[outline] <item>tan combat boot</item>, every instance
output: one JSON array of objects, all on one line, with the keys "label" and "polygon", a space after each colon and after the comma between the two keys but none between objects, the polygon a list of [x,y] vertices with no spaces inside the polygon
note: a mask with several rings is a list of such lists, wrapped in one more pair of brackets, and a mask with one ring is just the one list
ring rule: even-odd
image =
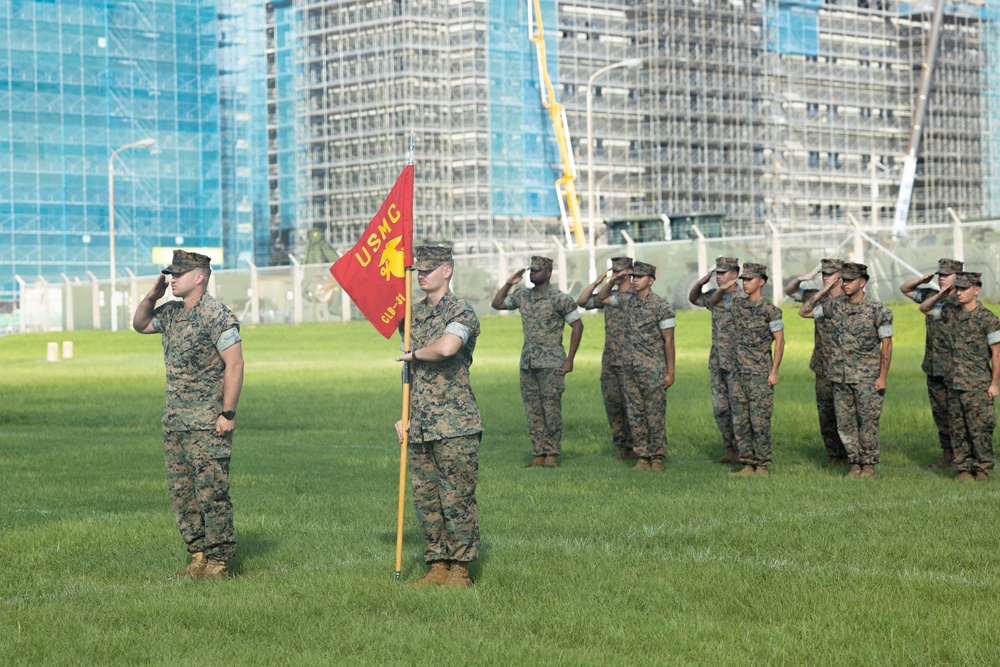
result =
[{"label": "tan combat boot", "polygon": [[946,449],[942,449],[942,460],[928,466],[928,470],[941,470],[954,467],[954,453],[953,449]]},{"label": "tan combat boot", "polygon": [[546,457],[544,456],[535,456],[532,461],[523,467],[541,467],[545,465],[545,461]]},{"label": "tan combat boot", "polygon": [[448,580],[451,568],[448,561],[435,561],[431,563],[430,570],[413,585],[420,587],[434,585],[440,586],[445,584]]},{"label": "tan combat boot", "polygon": [[229,573],[226,561],[207,558],[204,568],[197,578],[206,579],[224,579],[228,577]]},{"label": "tan combat boot", "polygon": [[471,581],[468,574],[468,564],[463,562],[456,562],[451,566],[450,574],[444,585],[448,587],[459,588],[467,587],[471,585]]},{"label": "tan combat boot", "polygon": [[877,474],[873,465],[864,464],[866,465],[862,465],[861,478],[865,479],[869,479],[873,480],[877,478]]},{"label": "tan combat boot", "polygon": [[207,559],[203,551],[198,551],[191,554],[191,562],[181,571],[175,574],[175,578],[180,578],[199,577],[205,569]]},{"label": "tan combat boot", "polygon": [[861,479],[863,470],[861,464],[851,464],[851,469],[846,476],[846,478],[853,479]]},{"label": "tan combat boot", "polygon": [[989,473],[985,471],[975,471],[975,481],[985,482],[989,480]]},{"label": "tan combat boot", "polygon": [[649,458],[639,458],[636,464],[630,470],[637,471],[651,471],[651,463]]},{"label": "tan combat boot", "polygon": [[665,468],[664,462],[662,458],[651,459],[650,466],[650,470],[654,472],[664,472]]},{"label": "tan combat boot", "polygon": [[558,455],[549,455],[544,458],[544,467],[549,467],[551,468],[558,467],[559,463],[558,462]]},{"label": "tan combat boot", "polygon": [[970,481],[974,481],[975,477],[972,472],[967,470],[962,470],[956,478],[956,481],[961,482]]},{"label": "tan combat boot", "polygon": [[732,450],[726,450],[725,454],[715,462],[721,464],[734,464],[739,463],[738,456],[736,452]]},{"label": "tan combat boot", "polygon": [[728,476],[733,477],[741,477],[752,476],[755,474],[755,470],[753,466],[747,463],[740,471],[732,472],[728,473]]}]

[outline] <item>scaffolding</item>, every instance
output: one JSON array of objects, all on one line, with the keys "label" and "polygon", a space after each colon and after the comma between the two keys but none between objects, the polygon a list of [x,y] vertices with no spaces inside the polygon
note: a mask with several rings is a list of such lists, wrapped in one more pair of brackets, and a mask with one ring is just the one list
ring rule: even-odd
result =
[{"label": "scaffolding", "polygon": [[154,247],[216,247],[221,245],[219,193],[219,109],[216,82],[216,3],[138,0],[127,2],[71,0],[56,3],[36,0],[0,3],[0,301],[16,293],[15,275],[53,282],[111,274],[109,158],[116,150],[136,142],[157,141],[151,151],[144,144],[115,156],[114,182],[116,274],[145,273],[155,268]]},{"label": "scaffolding", "polygon": [[[596,217],[602,230],[607,219],[723,217],[722,234],[758,233],[768,222],[788,231],[846,224],[850,216],[874,228],[893,218],[929,35],[934,0],[905,3],[886,0],[550,0],[541,2],[554,87],[566,113],[577,167],[595,182]],[[538,110],[539,85],[525,31],[528,0],[456,0],[444,4],[422,0],[309,0],[294,5],[301,53],[297,132],[305,144],[298,163],[298,234],[321,228],[333,245],[352,244],[399,169],[410,129],[417,136],[416,229],[422,237],[451,240],[466,251],[488,251],[495,240],[521,247],[550,245],[560,233],[557,201],[539,188],[558,177],[561,162],[555,137]],[[909,225],[947,224],[949,207],[967,218],[985,217],[998,206],[997,78],[996,0],[947,2],[909,212]],[[635,58],[643,60],[640,70],[609,70],[588,88],[589,78],[601,68]],[[593,99],[593,137],[585,133],[588,93]],[[593,175],[585,173],[588,141],[594,152]]]}]

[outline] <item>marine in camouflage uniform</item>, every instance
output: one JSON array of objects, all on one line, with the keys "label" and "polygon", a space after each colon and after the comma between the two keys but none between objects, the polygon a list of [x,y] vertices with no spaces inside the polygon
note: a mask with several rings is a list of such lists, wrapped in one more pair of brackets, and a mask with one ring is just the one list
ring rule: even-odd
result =
[{"label": "marine in camouflage uniform", "polygon": [[945,343],[950,362],[945,374],[948,391],[947,400],[951,418],[950,431],[959,481],[975,480],[986,481],[995,466],[992,442],[996,421],[994,400],[999,393],[998,380],[1000,376],[1000,319],[977,300],[981,285],[981,273],[958,272],[953,287],[923,303],[920,310],[934,312],[941,301],[946,301],[940,316],[945,334]]},{"label": "marine in camouflage uniform", "polygon": [[632,269],[633,289],[612,293],[613,286],[622,284],[626,276],[624,271],[616,273],[614,279],[603,287],[597,298],[604,304],[623,311],[625,332],[623,354],[625,404],[634,442],[634,451],[639,459],[633,470],[663,471],[667,444],[665,426],[666,390],[674,382],[674,329],[676,325],[675,312],[671,305],[651,290],[655,277],[655,266],[642,262],[635,262]]},{"label": "marine in camouflage uniform", "polygon": [[411,352],[400,357],[412,367],[410,414],[408,433],[410,474],[416,515],[425,543],[424,558],[432,569],[419,583],[468,586],[468,564],[478,557],[480,542],[476,490],[478,478],[478,452],[482,435],[480,415],[470,382],[470,368],[481,327],[472,307],[449,290],[453,261],[451,248],[437,246],[415,247],[413,268],[418,271],[418,284],[427,296],[412,306]]},{"label": "marine in camouflage uniform", "polygon": [[800,308],[800,315],[818,320],[828,319],[832,322],[835,343],[830,348],[827,371],[834,388],[834,402],[839,433],[852,467],[847,477],[875,479],[875,467],[880,458],[879,425],[892,349],[892,312],[884,305],[868,297],[863,290],[868,281],[867,266],[855,263],[845,263],[842,276],[843,297],[820,303],[834,284],[827,285]]},{"label": "marine in camouflage uniform", "polygon": [[[748,296],[744,299],[729,299],[725,308],[730,312],[732,319],[729,329],[722,335],[733,338],[728,386],[732,408],[734,433],[743,469],[730,474],[734,476],[767,475],[772,460],[771,431],[770,421],[773,409],[773,388],[778,382],[778,372],[783,354],[784,340],[782,314],[778,308],[764,298],[762,290],[767,280],[767,266],[757,263],[745,263],[739,278],[743,280],[743,290]],[[717,292],[709,302],[716,308],[725,304],[725,297]],[[730,286],[734,281],[720,285]]]},{"label": "marine in camouflage uniform", "polygon": [[[161,333],[166,369],[166,399],[163,420],[166,474],[176,522],[193,560],[181,576],[218,577],[228,575],[227,563],[236,553],[232,505],[229,494],[229,470],[237,404],[243,381],[242,347],[238,320],[228,308],[205,292],[210,271],[210,260],[207,256],[176,249],[171,265],[164,269],[155,286],[136,309],[132,326],[141,333]],[[165,294],[166,282],[164,275],[171,275],[172,292],[182,301],[171,301],[153,309],[154,304]]]},{"label": "marine in camouflage uniform", "polygon": [[[577,300],[578,305],[589,310],[600,309],[604,315],[605,329],[605,339],[602,356],[601,383],[602,395],[613,443],[619,460],[627,460],[635,457],[631,432],[626,412],[623,388],[624,373],[622,348],[625,334],[623,314],[620,309],[607,308],[596,299],[597,288],[605,279],[607,275],[603,274],[586,287]],[[611,270],[615,272],[630,269],[632,265],[632,259],[627,257],[612,258]],[[620,289],[630,289],[630,280]]]},{"label": "marine in camouflage uniform", "polygon": [[[709,375],[713,415],[722,437],[725,453],[718,463],[735,463],[739,461],[739,454],[733,429],[732,408],[730,404],[729,381],[733,338],[724,333],[729,330],[733,318],[727,307],[733,299],[747,297],[738,284],[734,283],[726,294],[723,303],[718,307],[713,308],[710,304],[712,296],[716,291],[715,287],[702,294],[702,290],[712,276],[711,272],[695,283],[689,295],[689,301],[694,305],[711,309],[712,319],[712,343],[709,358]],[[735,279],[738,274],[740,267],[738,258],[726,257],[717,257],[714,271],[717,284]]]},{"label": "marine in camouflage uniform", "polygon": [[[814,320],[814,347],[810,362],[810,369],[815,373],[815,392],[820,432],[828,458],[827,465],[836,465],[848,462],[847,454],[838,432],[833,397],[833,386],[827,374],[827,362],[834,335],[832,322],[827,319]],[[798,303],[804,303],[820,290],[801,288],[801,282],[814,278],[815,273],[792,279],[784,291]],[[824,284],[830,281],[839,281],[844,262],[836,258],[823,258],[820,267]],[[841,296],[841,291],[838,284],[824,297],[824,301]]]},{"label": "marine in camouflage uniform", "polygon": [[[954,456],[950,434],[950,419],[948,401],[948,390],[945,378],[945,372],[950,362],[946,339],[946,334],[941,315],[944,305],[956,303],[953,295],[946,298],[937,300],[934,308],[925,315],[925,353],[921,367],[926,376],[928,395],[942,453],[942,459],[929,467],[933,469],[942,469],[953,466]],[[919,305],[940,291],[932,287],[921,287],[937,276],[940,288],[945,291],[954,281],[956,273],[963,271],[964,262],[949,258],[940,258],[937,271],[903,283],[899,290]]]},{"label": "marine in camouflage uniform", "polygon": [[[531,259],[530,279],[534,286],[530,289],[519,289],[509,294],[509,290],[522,280],[525,268],[515,272],[496,294],[491,305],[495,310],[520,310],[524,340],[520,361],[520,380],[521,392],[533,448],[534,458],[528,466],[556,467],[561,450],[562,425],[561,398],[565,388],[565,374],[571,372],[583,330],[583,325],[575,300],[551,285],[552,259],[533,255]],[[568,355],[562,346],[562,334],[566,323],[572,328]]]}]

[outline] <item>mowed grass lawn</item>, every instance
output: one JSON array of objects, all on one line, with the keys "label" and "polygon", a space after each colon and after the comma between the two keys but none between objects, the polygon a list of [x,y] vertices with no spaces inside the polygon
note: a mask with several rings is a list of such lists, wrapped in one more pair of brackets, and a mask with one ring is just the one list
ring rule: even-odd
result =
[{"label": "mowed grass lawn", "polygon": [[[773,417],[774,464],[770,478],[731,479],[713,461],[722,451],[712,416],[706,366],[711,334],[707,311],[679,313],[676,383],[667,396],[668,466],[665,474],[633,473],[613,458],[599,388],[602,319],[588,316],[581,350],[564,396],[564,455],[559,469],[523,469],[531,451],[518,390],[519,317],[484,317],[472,378],[484,419],[479,498],[483,547],[471,590],[415,589],[408,585],[425,572],[412,508],[408,501],[402,582],[394,580],[398,448],[391,427],[399,415],[398,341],[385,341],[367,324],[245,327],[246,376],[232,462],[232,488],[240,549],[230,581],[173,581],[187,559],[170,511],[162,464],[160,420],[164,379],[160,338],[122,331],[10,336],[0,339],[0,664],[398,664],[991,665],[1000,664],[996,625],[1000,609],[1000,482],[957,484],[953,472],[932,473],[924,467],[940,457],[919,365],[924,341],[922,318],[913,304],[896,304],[895,351],[882,423],[883,459],[876,482],[843,479],[846,470],[824,470],[808,365],[813,325],[785,309],[788,342]],[[43,361],[46,341],[75,341],[75,358],[55,364]]]}]

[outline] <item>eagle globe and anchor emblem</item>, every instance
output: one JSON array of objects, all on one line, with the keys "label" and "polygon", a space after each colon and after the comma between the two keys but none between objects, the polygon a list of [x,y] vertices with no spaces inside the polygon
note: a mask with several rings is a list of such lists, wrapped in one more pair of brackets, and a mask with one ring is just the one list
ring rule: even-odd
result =
[{"label": "eagle globe and anchor emblem", "polygon": [[394,278],[403,278],[405,275],[405,254],[403,249],[398,247],[402,240],[402,236],[392,239],[387,242],[379,260],[379,268],[380,274],[388,281]]}]

